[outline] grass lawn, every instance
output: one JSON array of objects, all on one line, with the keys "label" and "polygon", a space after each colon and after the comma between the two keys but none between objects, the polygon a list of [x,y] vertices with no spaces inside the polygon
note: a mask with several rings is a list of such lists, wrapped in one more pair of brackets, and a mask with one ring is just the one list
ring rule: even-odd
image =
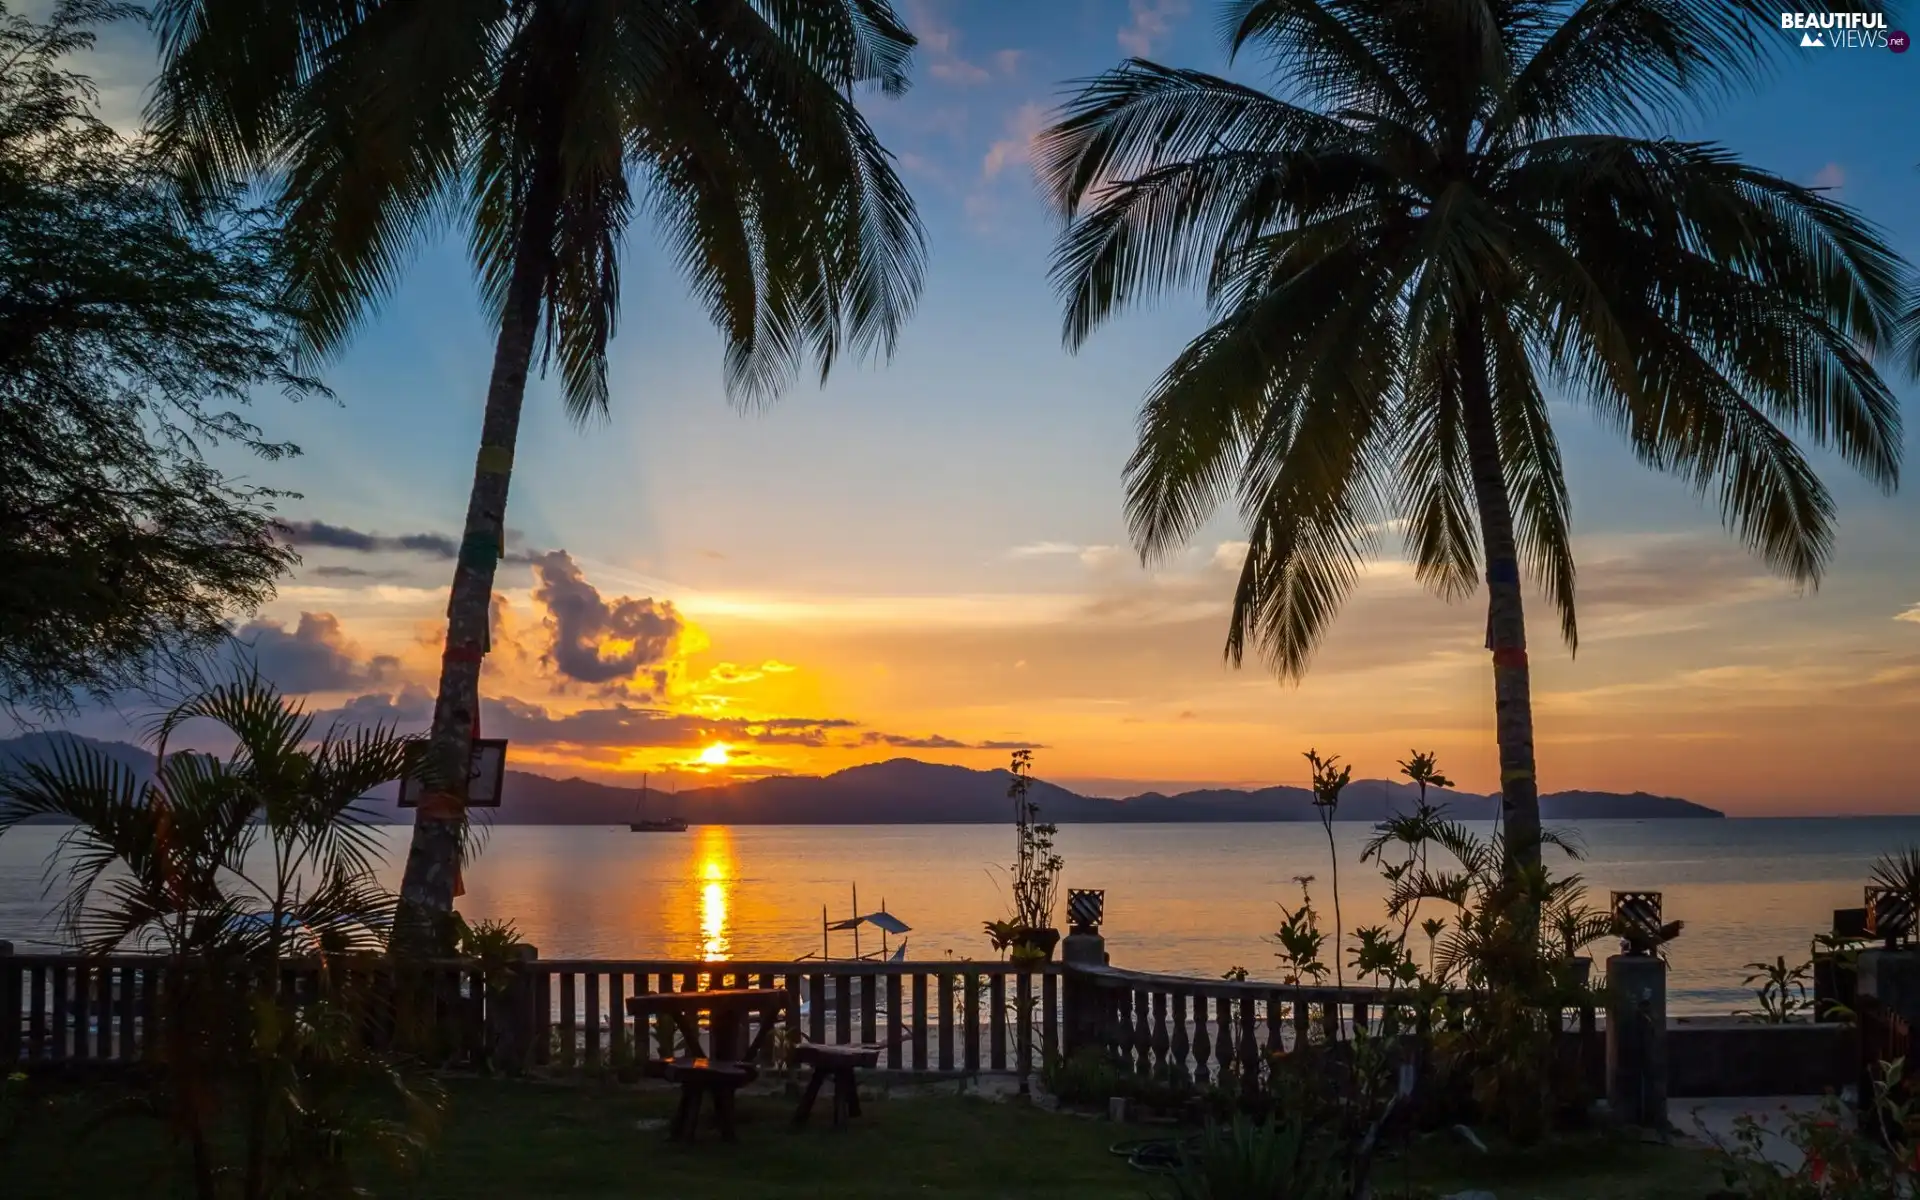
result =
[{"label": "grass lawn", "polygon": [[[433,1160],[417,1179],[370,1179],[375,1194],[419,1200],[473,1200],[478,1197],[615,1198],[947,1197],[980,1200],[1002,1197],[1134,1199],[1155,1194],[1152,1177],[1131,1170],[1107,1149],[1113,1141],[1154,1132],[957,1095],[867,1100],[865,1115],[840,1133],[826,1127],[824,1105],[805,1132],[788,1130],[791,1103],[777,1096],[743,1096],[740,1142],[728,1147],[709,1132],[691,1148],[666,1142],[664,1128],[674,1097],[664,1090],[457,1080],[448,1084],[449,1114]],[[1474,1186],[1508,1200],[1701,1200],[1719,1183],[1710,1163],[1693,1151],[1592,1136],[1489,1157],[1437,1138],[1415,1145],[1415,1194],[1438,1195]],[[31,1119],[0,1168],[0,1194],[8,1198],[181,1195],[166,1168],[169,1160],[153,1124],[122,1123],[83,1133],[100,1098],[85,1092],[63,1095]],[[1380,1165],[1375,1180],[1383,1200],[1400,1192],[1403,1168],[1391,1161]]]}]

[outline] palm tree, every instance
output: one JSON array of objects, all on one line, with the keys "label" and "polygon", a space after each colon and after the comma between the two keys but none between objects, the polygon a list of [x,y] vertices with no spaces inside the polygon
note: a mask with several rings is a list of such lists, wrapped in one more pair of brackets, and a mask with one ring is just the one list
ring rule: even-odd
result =
[{"label": "palm tree", "polygon": [[1904,265],[1869,222],[1835,200],[1744,163],[1720,146],[1657,136],[1662,119],[1751,78],[1763,59],[1760,5],[1689,0],[1461,0],[1234,0],[1224,12],[1232,52],[1260,51],[1291,99],[1212,75],[1134,59],[1085,83],[1041,141],[1036,162],[1051,199],[1066,220],[1052,270],[1065,304],[1065,342],[1077,349],[1108,316],[1177,286],[1202,285],[1212,319],[1148,392],[1126,477],[1132,539],[1146,562],[1175,553],[1230,493],[1250,528],[1225,653],[1237,664],[1251,640],[1282,677],[1298,680],[1390,518],[1400,518],[1419,579],[1446,599],[1466,598],[1485,572],[1505,829],[1522,859],[1535,859],[1540,835],[1521,568],[1554,606],[1567,647],[1578,647],[1568,499],[1547,393],[1580,403],[1623,434],[1640,459],[1714,498],[1729,529],[1782,575],[1817,585],[1833,546],[1834,502],[1795,440],[1832,449],[1877,486],[1896,487],[1901,445],[1898,405],[1870,361],[1895,337]]},{"label": "palm tree", "polygon": [[[71,825],[48,858],[48,878],[65,880],[61,922],[68,941],[88,955],[142,952],[162,955],[163,979],[144,976],[154,1014],[142,1034],[163,1070],[139,1081],[135,1108],[161,1118],[182,1146],[194,1193],[201,1197],[352,1193],[355,1155],[374,1146],[412,1160],[423,1148],[433,1090],[402,1077],[394,1060],[364,1042],[366,1006],[345,967],[384,951],[397,898],[374,875],[379,843],[365,797],[401,773],[408,741],[383,728],[316,730],[313,717],[254,675],[242,675],[182,701],[155,722],[153,771],[140,773],[81,740],[60,743],[46,759],[0,770],[0,839],[32,817],[54,817]],[[168,751],[173,734],[190,719],[212,724],[234,748],[225,756]],[[282,988],[282,970],[295,957],[320,964],[310,988]]]},{"label": "palm tree", "polygon": [[265,182],[282,214],[308,352],[332,352],[397,281],[410,249],[451,222],[462,226],[498,332],[468,513],[448,606],[448,633],[428,753],[430,793],[419,810],[402,889],[404,925],[451,912],[465,827],[466,764],[479,718],[478,685],[520,411],[534,356],[557,365],[569,413],[582,420],[608,409],[605,352],[615,328],[621,239],[637,210],[649,217],[726,339],[726,382],[736,399],[769,399],[811,361],[823,379],[841,353],[889,354],[919,291],[925,242],[909,196],[853,97],[859,84],[900,95],[914,40],[886,0],[374,0],[345,6],[323,0],[161,0],[155,11],[165,60],[150,115],[178,167],[188,201],[248,179]]}]

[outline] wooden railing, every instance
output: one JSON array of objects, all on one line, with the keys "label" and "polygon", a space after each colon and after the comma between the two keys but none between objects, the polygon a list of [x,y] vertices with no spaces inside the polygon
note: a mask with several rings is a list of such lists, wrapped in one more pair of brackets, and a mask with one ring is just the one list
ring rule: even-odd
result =
[{"label": "wooden railing", "polygon": [[[1253,1078],[1268,1055],[1290,1051],[1315,1036],[1335,1041],[1383,1027],[1390,994],[1382,989],[1302,987],[1200,979],[1050,963],[1034,971],[999,962],[532,960],[502,966],[465,962],[354,967],[375,986],[361,988],[369,1029],[395,1030],[402,995],[413,1041],[450,1063],[495,1058],[506,1045],[515,1064],[562,1071],[614,1069],[687,1050],[665,1016],[637,1022],[627,1015],[626,998],[650,993],[742,988],[786,989],[793,999],[776,1029],[760,1042],[770,1063],[801,1042],[882,1044],[881,1067],[890,1070],[971,1075],[1034,1070],[1081,1045],[1092,1045],[1142,1074],[1171,1069],[1202,1085],[1232,1073]],[[132,1063],[152,1055],[169,962],[145,955],[101,958],[0,954],[0,1063]],[[295,1000],[317,994],[318,966],[290,961],[273,971],[272,991]],[[1570,1015],[1591,1043],[1595,1016],[1590,1008]]]},{"label": "wooden railing", "polygon": [[160,959],[144,956],[97,958],[0,955],[0,1063],[30,1061],[131,1063],[146,1058],[163,967]]},{"label": "wooden railing", "polygon": [[556,960],[528,964],[543,977],[535,989],[538,1025],[545,1033],[534,1042],[537,1061],[562,1068],[614,1064],[680,1049],[671,1023],[661,1016],[643,1028],[626,1016],[625,998],[639,994],[737,988],[785,988],[792,996],[779,1039],[770,1039],[770,1057],[799,1042],[884,1044],[880,1066],[893,1070],[970,1074],[1037,1069],[1059,1050],[1061,1034],[1061,968],[1052,964],[1033,971],[998,962],[862,962],[858,961],[740,962]]},{"label": "wooden railing", "polygon": [[[131,1064],[150,1060],[158,1053],[165,992],[180,976],[181,962],[150,955],[85,956],[0,954],[0,1064]],[[457,961],[410,965],[400,973],[378,962],[359,962],[335,967],[336,978],[345,985],[334,992],[359,1004],[370,1037],[427,1046],[442,1060],[472,1059],[485,1053],[503,1014],[488,1011],[510,995],[476,963]],[[261,988],[296,1005],[320,994],[320,969],[316,963],[289,960],[263,970],[235,973],[233,986]],[[405,992],[412,1027],[399,1029],[396,998]]]},{"label": "wooden railing", "polygon": [[[534,960],[488,968],[466,961],[404,967],[415,997],[425,996],[436,1052],[448,1061],[484,1058],[504,1039],[526,1048],[526,1065],[563,1070],[608,1069],[686,1050],[665,1017],[638,1024],[627,1015],[625,998],[639,994],[749,987],[789,989],[793,997],[776,1037],[765,1040],[770,1061],[800,1042],[881,1044],[883,1069],[969,1074],[1037,1069],[1061,1048],[1061,990],[1058,966],[1028,971],[1000,962],[749,962]],[[135,1063],[152,1056],[169,961],[153,956],[86,957],[0,954],[0,1063]],[[273,989],[293,999],[317,993],[318,967],[291,961],[274,970]],[[374,968],[383,986],[360,989],[377,1004],[394,993],[392,968]]]},{"label": "wooden railing", "polygon": [[[1391,1008],[1406,1022],[1418,1019],[1407,1011],[1409,993],[1369,987],[1334,988],[1198,979],[1098,967],[1076,968],[1074,982],[1092,988],[1099,1043],[1115,1060],[1141,1074],[1174,1072],[1202,1086],[1231,1075],[1254,1080],[1270,1055],[1288,1053],[1312,1040],[1349,1040],[1357,1030],[1378,1034],[1387,1028]],[[1547,1016],[1557,1032],[1580,1033],[1582,1045],[1595,1041],[1596,1012],[1591,1005]],[[1453,1000],[1471,1003],[1462,994]]]}]

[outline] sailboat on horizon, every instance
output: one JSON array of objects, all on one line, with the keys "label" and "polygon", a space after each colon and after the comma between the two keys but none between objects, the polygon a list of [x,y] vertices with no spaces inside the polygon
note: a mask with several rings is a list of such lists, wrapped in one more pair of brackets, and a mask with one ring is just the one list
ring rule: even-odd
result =
[{"label": "sailboat on horizon", "polygon": [[656,818],[649,818],[644,815],[648,793],[647,783],[649,776],[643,774],[643,784],[633,817],[630,821],[629,828],[631,832],[686,832],[689,827],[685,818],[678,815]]}]

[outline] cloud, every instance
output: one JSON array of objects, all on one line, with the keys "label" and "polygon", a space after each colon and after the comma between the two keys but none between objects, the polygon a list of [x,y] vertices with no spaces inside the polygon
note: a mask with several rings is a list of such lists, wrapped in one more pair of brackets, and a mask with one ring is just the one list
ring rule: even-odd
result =
[{"label": "cloud", "polygon": [[1016,72],[1024,53],[1018,50],[1004,49],[991,55],[986,66],[966,58],[959,53],[960,33],[944,19],[936,5],[926,0],[906,4],[908,22],[919,42],[919,49],[926,59],[928,76],[943,82],[964,87],[984,83],[996,76],[1009,76]]},{"label": "cloud", "polygon": [[870,731],[861,735],[856,744],[862,746],[882,745],[902,749],[988,750],[1046,749],[1042,744],[1019,741],[986,741],[971,743],[936,734],[921,736],[912,736]]},{"label": "cloud", "polygon": [[291,631],[267,619],[250,622],[234,634],[236,656],[257,666],[261,674],[289,693],[338,691],[380,684],[393,676],[399,669],[399,659],[384,654],[363,660],[345,636],[337,617],[330,613],[303,612]]},{"label": "cloud", "polygon": [[369,578],[376,577],[374,572],[354,567],[335,565],[325,565],[313,569],[312,574],[319,577],[332,578]]},{"label": "cloud", "polygon": [[1210,560],[1211,565],[1217,568],[1235,571],[1239,571],[1242,567],[1250,547],[1247,541],[1228,541],[1217,544]]},{"label": "cloud", "polygon": [[354,697],[335,709],[322,711],[318,724],[323,726],[330,721],[346,726],[388,725],[401,727],[404,732],[422,731],[431,720],[435,697],[420,685],[409,685],[396,694],[365,694]]},{"label": "cloud", "polygon": [[569,713],[555,713],[540,705],[509,698],[482,701],[482,724],[487,733],[535,745],[691,747],[717,741],[766,745],[825,746],[831,731],[857,726],[857,721],[829,718],[716,718],[653,707],[622,704],[588,708]]},{"label": "cloud", "polygon": [[1135,57],[1146,57],[1152,53],[1157,43],[1163,43],[1170,33],[1175,22],[1187,14],[1190,8],[1189,0],[1129,0],[1130,20],[1117,32],[1116,39],[1122,50]]},{"label": "cloud", "polygon": [[[458,556],[459,542],[448,535],[433,533],[387,535],[363,531],[318,521],[279,521],[278,525],[282,538],[291,545],[338,549],[362,553],[398,552],[418,554],[441,560],[453,560]],[[523,550],[506,552],[503,561],[524,565],[534,560],[535,553]]]},{"label": "cloud", "polygon": [[761,672],[772,674],[793,672],[798,668],[775,659],[768,659],[761,664],[759,668]]},{"label": "cloud", "polygon": [[1082,544],[1050,541],[1042,541],[1014,547],[1007,552],[1010,558],[1021,559],[1073,556],[1078,558],[1085,566],[1094,567],[1114,561],[1120,556],[1121,548],[1110,544]]},{"label": "cloud", "polygon": [[1818,189],[1835,190],[1843,189],[1846,182],[1846,171],[1839,163],[1828,162],[1813,177],[1811,186]]},{"label": "cloud", "polygon": [[[940,735],[915,736],[860,729],[861,722],[843,718],[803,717],[726,717],[678,711],[650,704],[613,703],[564,712],[509,696],[482,698],[481,728],[486,735],[529,747],[563,747],[575,750],[655,748],[688,749],[723,742],[733,746],[866,747],[883,746],[902,749],[987,751],[1046,748],[1035,742],[990,740],[973,743]],[[323,726],[332,720],[345,725],[391,725],[405,732],[423,731],[430,722],[434,698],[423,688],[413,684],[395,693],[365,693],[318,715]]]},{"label": "cloud", "polygon": [[[618,703],[566,712],[511,697],[485,697],[481,706],[481,729],[487,737],[503,737],[522,745],[623,748],[651,747],[688,748],[722,741],[732,744],[826,746],[835,732],[859,726],[857,721],[833,718],[720,718],[676,711],[650,705]],[[423,688],[409,687],[395,694],[367,693],[320,714],[321,724],[333,719],[345,724],[392,723],[408,733],[423,730],[430,721],[434,700]]]},{"label": "cloud", "polygon": [[1916,603],[1895,616],[1894,620],[1920,624],[1920,603]]},{"label": "cloud", "polygon": [[995,178],[1008,168],[1026,163],[1029,159],[1034,141],[1046,124],[1047,110],[1039,102],[1028,102],[1021,105],[1008,116],[1005,126],[1005,136],[992,142],[982,162],[982,176],[987,179]]},{"label": "cloud", "polygon": [[546,608],[550,644],[543,659],[565,678],[594,685],[628,681],[645,671],[651,692],[659,692],[667,686],[664,665],[672,659],[686,624],[671,602],[620,597],[608,603],[588,581],[566,551],[556,550],[534,559],[536,585],[532,597]]},{"label": "cloud", "polygon": [[967,743],[936,734],[920,737],[882,733],[870,731],[862,735],[858,743],[862,745],[883,745],[900,748],[935,749],[966,749],[971,748]]}]

